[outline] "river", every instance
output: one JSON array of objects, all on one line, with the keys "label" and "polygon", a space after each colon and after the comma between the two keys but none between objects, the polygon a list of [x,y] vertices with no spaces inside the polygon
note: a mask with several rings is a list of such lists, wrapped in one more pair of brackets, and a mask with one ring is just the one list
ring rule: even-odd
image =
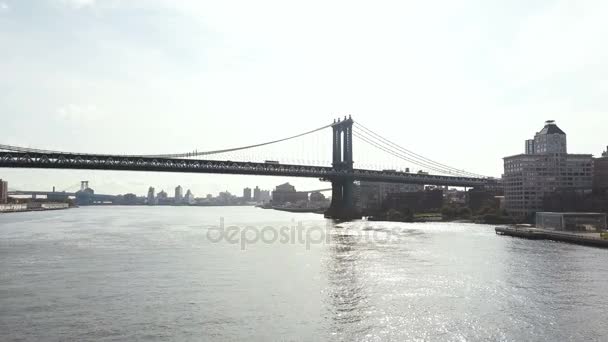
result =
[{"label": "river", "polygon": [[561,341],[604,340],[608,335],[608,250],[544,241],[533,241],[495,235],[492,226],[452,223],[405,223],[359,222],[335,224],[315,214],[298,214],[247,207],[85,207],[61,211],[0,214],[0,341],[125,341],[142,340],[209,341],[241,340],[342,341],[482,341]]}]

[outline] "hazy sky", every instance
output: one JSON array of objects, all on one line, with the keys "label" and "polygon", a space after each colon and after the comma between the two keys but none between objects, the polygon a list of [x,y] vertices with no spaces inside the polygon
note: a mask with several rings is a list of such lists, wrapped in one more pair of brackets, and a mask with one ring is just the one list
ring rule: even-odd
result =
[{"label": "hazy sky", "polygon": [[[261,142],[319,127],[345,114],[420,154],[453,166],[486,175],[501,176],[502,157],[523,152],[523,141],[542,128],[544,120],[554,119],[568,135],[570,152],[600,154],[607,144],[608,117],[608,1],[488,1],[295,1],[61,0],[0,0],[0,143],[61,150],[109,153],[152,153],[215,149]],[[149,185],[168,190],[179,184],[199,195],[226,189],[239,194],[244,186],[270,188],[284,180],[271,177],[194,175],[149,173],[0,169],[0,178],[8,179],[11,188],[43,189],[55,185],[64,188],[86,178],[99,193],[136,192],[143,195]],[[316,180],[289,179],[300,189],[325,186]],[[355,163],[370,157],[355,145]],[[315,151],[327,160],[331,151]]]}]

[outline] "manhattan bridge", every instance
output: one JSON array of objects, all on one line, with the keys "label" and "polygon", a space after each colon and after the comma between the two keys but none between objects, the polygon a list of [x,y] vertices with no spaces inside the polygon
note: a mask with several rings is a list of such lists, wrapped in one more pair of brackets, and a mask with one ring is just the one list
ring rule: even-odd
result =
[{"label": "manhattan bridge", "polygon": [[[482,188],[496,184],[495,179],[455,168],[430,159],[404,148],[354,120],[349,116],[318,128],[281,139],[250,145],[214,150],[164,154],[107,154],[72,152],[31,148],[8,145],[0,145],[0,167],[15,168],[70,169],[170,172],[301,177],[317,178],[331,183],[332,193],[331,205],[326,214],[326,218],[347,219],[360,217],[354,202],[355,181],[382,182],[412,184]],[[291,141],[300,141],[304,151],[309,152],[317,146],[305,139],[323,134],[325,143],[322,151],[315,151],[331,156],[331,160],[286,162],[286,152],[293,156],[293,150],[283,146]],[[410,165],[416,165],[426,172],[410,172],[409,168],[399,170],[394,168],[388,169],[366,164],[365,159],[377,155]],[[354,141],[371,150],[357,161],[357,165],[366,165],[366,168],[355,168],[354,149]],[[278,151],[262,156],[254,152],[267,149],[271,146],[280,146]],[[331,140],[326,135],[328,130],[331,134]],[[331,154],[324,150],[331,148]]]}]

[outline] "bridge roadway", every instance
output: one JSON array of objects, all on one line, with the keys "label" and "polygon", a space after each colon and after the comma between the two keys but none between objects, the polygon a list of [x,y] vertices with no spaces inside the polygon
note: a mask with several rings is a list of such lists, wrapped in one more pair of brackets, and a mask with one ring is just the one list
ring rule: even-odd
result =
[{"label": "bridge roadway", "polygon": [[105,170],[126,171],[144,171],[198,173],[254,175],[319,178],[325,180],[349,179],[362,181],[419,184],[445,186],[478,187],[490,184],[495,180],[484,178],[478,178],[422,174],[393,171],[382,171],[359,169],[355,169],[351,171],[337,170],[331,167],[266,163],[163,158],[112,155],[92,154],[57,153],[13,152],[0,151],[0,167],[15,168],[67,169]]}]

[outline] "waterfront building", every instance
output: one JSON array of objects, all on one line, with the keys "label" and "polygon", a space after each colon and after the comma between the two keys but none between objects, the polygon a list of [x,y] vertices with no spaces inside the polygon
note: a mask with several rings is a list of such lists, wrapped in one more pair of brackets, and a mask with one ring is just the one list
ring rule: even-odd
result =
[{"label": "waterfront building", "polygon": [[155,188],[150,186],[148,191],[147,198],[147,204],[150,205],[155,205],[156,203],[155,192]]},{"label": "waterfront building", "polygon": [[429,190],[410,192],[389,193],[383,201],[382,206],[382,210],[395,209],[401,211],[409,210],[415,212],[429,212],[438,211],[443,207],[444,199],[443,189],[432,189],[434,190]]},{"label": "waterfront building", "polygon": [[580,190],[591,189],[593,177],[593,162],[591,154],[567,154],[566,135],[553,121],[547,121],[544,128],[536,134],[534,138],[526,141],[525,153],[504,158],[504,173],[503,178],[505,201],[505,208],[513,215],[524,217],[528,217],[532,214],[543,210],[543,201],[545,197],[559,190]]},{"label": "waterfront building", "polygon": [[424,185],[420,184],[403,184],[395,183],[373,182],[362,181],[359,183],[358,198],[359,207],[363,210],[377,210],[381,208],[382,204],[389,194],[398,193],[413,192],[424,191]]},{"label": "waterfront building", "polygon": [[177,204],[181,204],[183,200],[183,189],[180,184],[175,189],[174,203]]},{"label": "waterfront building", "polygon": [[168,198],[168,194],[163,190],[161,190],[157,195],[157,199],[159,200],[163,199],[161,200],[166,200]]},{"label": "waterfront building", "polygon": [[285,183],[275,187],[275,189],[272,193],[272,201],[273,205],[279,205],[287,203],[296,203],[304,201],[308,201],[308,193],[304,192],[297,192],[294,186],[289,183]]},{"label": "waterfront building", "polygon": [[247,187],[243,189],[243,200],[246,201],[251,201],[252,197],[252,192],[251,188]]},{"label": "waterfront building", "polygon": [[0,180],[0,204],[6,204],[8,201],[8,182],[1,179]]},{"label": "waterfront building", "polygon": [[539,228],[568,231],[592,231],[605,230],[607,227],[606,218],[606,214],[600,213],[582,213],[560,212],[536,212],[536,227]]}]

